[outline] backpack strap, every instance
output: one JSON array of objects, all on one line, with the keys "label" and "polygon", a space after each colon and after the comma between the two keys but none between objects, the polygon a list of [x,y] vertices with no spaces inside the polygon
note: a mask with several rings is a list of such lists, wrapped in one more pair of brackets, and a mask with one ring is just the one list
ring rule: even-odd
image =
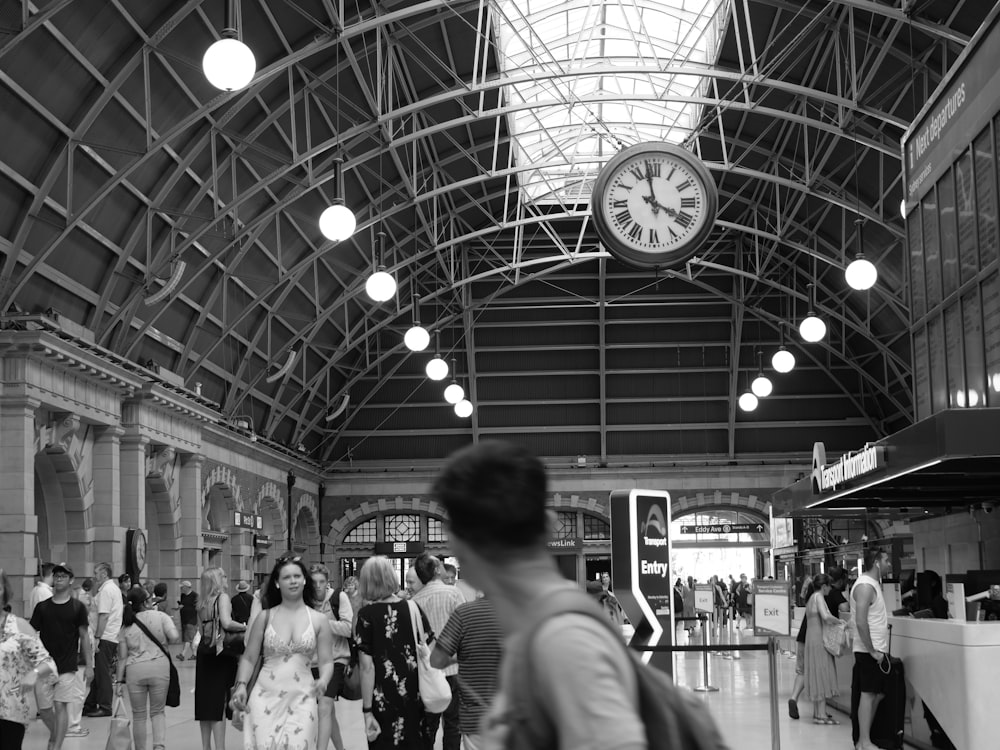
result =
[{"label": "backpack strap", "polygon": [[336,620],[340,621],[340,609],[339,605],[340,601],[340,596],[343,591],[342,587],[337,587],[330,598],[331,608]]},{"label": "backpack strap", "polygon": [[[565,588],[531,604],[532,612],[527,619],[526,625],[508,651],[513,662],[507,673],[511,688],[503,690],[509,702],[507,708],[510,731],[508,747],[522,749],[549,747],[557,735],[556,728],[542,710],[535,692],[534,665],[532,657],[534,640],[540,627],[553,617],[565,614],[580,614],[588,616],[602,623],[611,633],[615,632],[610,620],[589,596],[575,588]],[[614,636],[625,647],[620,632]]]},{"label": "backpack strap", "polygon": [[546,620],[561,614],[582,614],[601,622],[621,645],[634,669],[637,694],[636,712],[644,725],[649,748],[670,748],[674,750],[724,750],[726,746],[714,722],[704,705],[696,700],[690,691],[677,688],[670,677],[641,663],[637,655],[628,648],[609,620],[587,595],[576,589],[569,588],[549,595],[529,618],[522,637],[508,652],[514,661],[509,672],[510,688],[503,690],[509,703],[507,708],[510,731],[507,747],[522,750],[558,745],[556,729],[542,711],[534,690],[532,646],[537,631]]}]

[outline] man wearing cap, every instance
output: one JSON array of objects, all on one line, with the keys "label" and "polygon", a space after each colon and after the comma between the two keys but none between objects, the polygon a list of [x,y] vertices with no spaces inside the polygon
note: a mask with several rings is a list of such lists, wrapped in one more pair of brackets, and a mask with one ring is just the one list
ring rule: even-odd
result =
[{"label": "man wearing cap", "polygon": [[[49,749],[61,750],[68,726],[67,704],[84,700],[85,685],[94,678],[94,655],[88,631],[88,614],[86,606],[72,595],[73,572],[64,562],[52,567],[53,596],[36,604],[29,623],[39,632],[42,642],[55,662],[58,675],[50,680],[40,680],[36,685],[36,695],[39,711],[46,726],[50,732]],[[78,673],[81,644],[85,662],[82,678]]]},{"label": "man wearing cap", "polygon": [[191,581],[185,580],[180,583],[180,596],[178,602],[178,608],[181,626],[183,642],[182,653],[177,657],[180,662],[186,659],[192,660],[195,658],[193,651],[193,641],[198,629],[198,616],[197,612],[198,594],[192,590]]}]

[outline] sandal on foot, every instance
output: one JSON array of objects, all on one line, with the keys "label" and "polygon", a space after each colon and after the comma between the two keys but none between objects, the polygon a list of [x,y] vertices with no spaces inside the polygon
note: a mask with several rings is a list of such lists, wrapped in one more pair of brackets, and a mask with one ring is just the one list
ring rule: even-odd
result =
[{"label": "sandal on foot", "polygon": [[793,699],[788,699],[788,711],[791,718],[796,720],[800,718],[799,713],[797,706],[797,702]]},{"label": "sandal on foot", "polygon": [[828,718],[823,718],[815,716],[813,718],[813,723],[819,725],[834,725],[839,723],[832,719]]}]

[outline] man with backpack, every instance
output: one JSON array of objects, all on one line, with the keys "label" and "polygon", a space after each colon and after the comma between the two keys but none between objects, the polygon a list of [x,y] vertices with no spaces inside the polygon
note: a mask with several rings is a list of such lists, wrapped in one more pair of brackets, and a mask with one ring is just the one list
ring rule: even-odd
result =
[{"label": "man with backpack", "polygon": [[481,728],[483,750],[540,750],[545,747],[566,750],[642,750],[671,747],[675,750],[724,747],[713,722],[687,692],[676,689],[665,675],[638,663],[625,647],[620,636],[598,606],[574,584],[564,579],[547,548],[551,514],[546,510],[547,478],[543,464],[523,448],[504,442],[484,441],[461,450],[451,457],[434,484],[433,495],[448,511],[451,543],[469,582],[486,592],[506,641],[499,690]]}]

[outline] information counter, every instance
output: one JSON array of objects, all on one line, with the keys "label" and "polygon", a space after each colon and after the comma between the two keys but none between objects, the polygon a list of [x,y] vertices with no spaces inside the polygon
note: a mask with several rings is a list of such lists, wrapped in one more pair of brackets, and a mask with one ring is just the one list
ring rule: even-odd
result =
[{"label": "information counter", "polygon": [[[908,696],[926,703],[958,750],[977,750],[1000,747],[1000,730],[997,719],[1000,708],[1000,622],[964,622],[954,620],[889,617],[892,628],[892,654],[903,660],[906,679],[916,695]],[[915,714],[919,709],[917,703],[912,709]]]}]

